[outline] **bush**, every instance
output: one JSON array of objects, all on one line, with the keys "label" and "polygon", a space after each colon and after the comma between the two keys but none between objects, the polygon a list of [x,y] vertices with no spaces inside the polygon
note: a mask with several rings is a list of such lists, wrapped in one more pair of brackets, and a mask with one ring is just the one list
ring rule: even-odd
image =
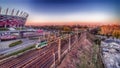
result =
[{"label": "bush", "polygon": [[94,40],[95,44],[101,45],[99,44],[101,44],[101,40],[100,39],[96,39]]},{"label": "bush", "polygon": [[14,42],[9,45],[9,47],[12,47],[22,43],[22,41],[20,40],[15,42]]},{"label": "bush", "polygon": [[26,28],[16,28],[16,30],[24,30]]},{"label": "bush", "polygon": [[10,29],[7,28],[0,28],[0,31],[6,31]]}]

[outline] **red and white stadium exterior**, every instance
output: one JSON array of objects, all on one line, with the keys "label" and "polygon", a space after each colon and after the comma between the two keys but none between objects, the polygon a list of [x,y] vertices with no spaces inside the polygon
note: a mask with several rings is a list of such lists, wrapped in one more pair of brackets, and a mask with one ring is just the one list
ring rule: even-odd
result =
[{"label": "red and white stadium exterior", "polygon": [[29,15],[28,14],[28,13],[18,10],[6,8],[7,9],[2,9],[0,6],[0,27],[6,27],[4,28],[9,27],[23,27],[24,26],[27,19]]}]

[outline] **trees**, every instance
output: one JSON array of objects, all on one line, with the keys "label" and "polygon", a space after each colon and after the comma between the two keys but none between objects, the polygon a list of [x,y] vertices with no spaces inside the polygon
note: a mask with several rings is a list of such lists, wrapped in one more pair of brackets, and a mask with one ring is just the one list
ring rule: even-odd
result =
[{"label": "trees", "polygon": [[100,34],[102,35],[106,35],[107,37],[112,36],[118,38],[120,38],[120,25],[103,25],[105,26],[101,26],[101,29]]},{"label": "trees", "polygon": [[112,34],[113,37],[120,38],[120,30],[114,30]]},{"label": "trees", "polygon": [[67,26],[64,26],[63,29],[64,33],[69,33],[71,30],[71,28]]}]

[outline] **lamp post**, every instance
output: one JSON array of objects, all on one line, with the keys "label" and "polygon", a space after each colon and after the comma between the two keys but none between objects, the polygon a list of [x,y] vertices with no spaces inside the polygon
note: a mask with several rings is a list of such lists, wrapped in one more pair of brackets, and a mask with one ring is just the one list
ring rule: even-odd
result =
[{"label": "lamp post", "polygon": [[77,24],[75,29],[76,37],[76,41],[78,44],[78,29]]},{"label": "lamp post", "polygon": [[1,6],[0,9],[0,15],[2,11],[2,10]]},{"label": "lamp post", "polygon": [[56,56],[55,58],[55,53],[53,49],[53,56],[54,60],[52,61],[54,61],[53,65],[54,67],[53,68],[57,67],[56,66],[55,60]]},{"label": "lamp post", "polygon": [[61,38],[59,36],[58,41],[59,39],[58,48],[58,59],[60,63],[61,60]]},{"label": "lamp post", "polygon": [[[1,41],[1,37],[0,38],[0,43]],[[1,33],[0,35],[1,36]]]},{"label": "lamp post", "polygon": [[68,46],[69,50],[70,52],[71,46],[71,35],[69,33],[69,48]]}]

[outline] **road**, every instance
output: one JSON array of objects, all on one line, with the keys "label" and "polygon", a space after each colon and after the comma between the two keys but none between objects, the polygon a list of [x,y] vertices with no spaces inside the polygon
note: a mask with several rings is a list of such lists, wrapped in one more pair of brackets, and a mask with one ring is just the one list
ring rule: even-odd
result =
[{"label": "road", "polygon": [[19,40],[14,40],[2,42],[0,42],[0,52],[8,48],[9,48],[9,44],[13,43],[14,42],[20,40],[18,39]]},{"label": "road", "polygon": [[36,43],[34,40],[20,39],[24,42],[23,43],[16,46],[5,49],[1,51],[0,50],[0,54],[5,54],[6,55],[20,50],[32,45]]}]

